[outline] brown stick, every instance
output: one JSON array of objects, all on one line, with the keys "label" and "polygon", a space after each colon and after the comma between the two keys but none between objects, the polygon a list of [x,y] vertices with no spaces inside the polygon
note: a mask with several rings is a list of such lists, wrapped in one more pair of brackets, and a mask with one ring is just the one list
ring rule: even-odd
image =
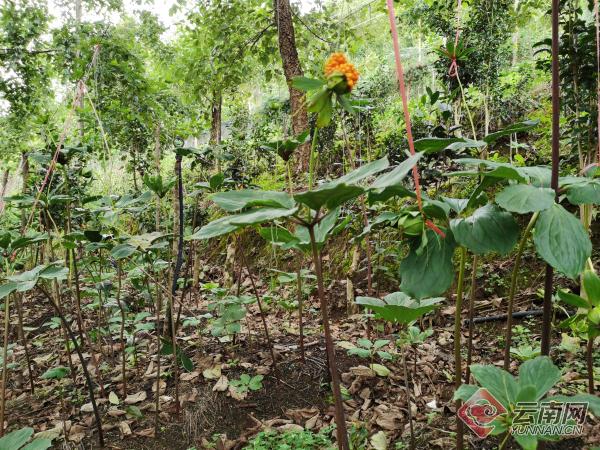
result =
[{"label": "brown stick", "polygon": [[259,309],[261,318],[263,325],[265,335],[272,359],[273,367],[276,372],[277,369],[277,365],[273,347],[268,328],[264,312],[262,305],[261,298],[259,294],[253,277],[243,251],[240,251],[242,264],[246,267],[253,291],[255,295]]},{"label": "brown stick", "polygon": [[324,330],[329,369],[332,382],[333,393],[335,404],[335,415],[337,442],[339,450],[350,450],[349,444],[342,396],[340,386],[339,374],[338,374],[334,347],[330,327],[327,301],[325,295],[321,259],[321,255],[317,247],[314,232],[314,224],[310,224],[308,227],[311,243],[313,262],[316,270],[319,300]]}]

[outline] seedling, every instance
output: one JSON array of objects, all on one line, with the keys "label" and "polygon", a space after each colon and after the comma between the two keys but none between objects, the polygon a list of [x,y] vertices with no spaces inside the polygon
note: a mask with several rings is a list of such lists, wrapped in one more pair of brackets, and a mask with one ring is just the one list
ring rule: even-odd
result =
[{"label": "seedling", "polygon": [[249,391],[257,391],[263,388],[263,384],[262,386],[263,375],[259,375],[251,376],[247,374],[242,374],[239,379],[230,380],[229,385],[234,387],[237,392],[241,394],[247,393]]}]

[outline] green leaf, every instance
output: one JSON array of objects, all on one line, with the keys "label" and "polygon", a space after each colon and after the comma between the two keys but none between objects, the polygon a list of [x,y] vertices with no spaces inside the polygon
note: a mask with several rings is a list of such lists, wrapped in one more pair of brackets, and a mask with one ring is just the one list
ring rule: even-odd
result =
[{"label": "green leaf", "polygon": [[533,401],[539,400],[561,379],[561,372],[559,368],[554,365],[549,357],[545,356],[538,356],[532,360],[526,361],[520,366],[519,371],[518,384],[523,387],[531,385],[535,387],[536,391],[536,397]]},{"label": "green leaf", "polygon": [[125,411],[127,415],[132,417],[139,418],[137,419],[143,418],[143,414],[139,407],[138,407],[134,405],[130,405],[126,407]]},{"label": "green leaf", "polygon": [[201,228],[197,232],[186,238],[188,240],[196,240],[209,239],[229,233],[238,230],[240,226],[231,224],[230,221],[232,216],[226,216],[215,220],[209,223]]},{"label": "green leaf", "polygon": [[584,204],[593,204],[597,205],[600,204],[600,180],[596,179],[592,179],[585,177],[565,177],[560,180],[560,186],[564,188],[567,194],[567,198],[571,204],[577,205]]},{"label": "green leaf", "polygon": [[43,379],[61,379],[68,375],[69,373],[69,368],[61,366],[53,368],[49,369],[41,375],[42,380]]},{"label": "green leaf", "polygon": [[391,372],[386,366],[379,364],[370,364],[369,366],[378,376],[385,377],[389,376]]},{"label": "green leaf", "polygon": [[183,368],[189,372],[193,371],[194,367],[194,365],[191,359],[179,348],[178,349],[178,358]]},{"label": "green leaf", "polygon": [[249,389],[254,391],[258,390],[262,388],[262,385],[263,375],[254,375],[249,381],[248,385]]},{"label": "green leaf", "polygon": [[111,255],[114,259],[118,260],[126,258],[130,256],[135,252],[136,248],[131,245],[126,243],[120,244],[115,246],[111,251]]},{"label": "green leaf", "polygon": [[590,257],[592,248],[588,234],[579,220],[560,205],[556,204],[551,208],[541,212],[536,224],[533,237],[538,254],[550,265],[562,273],[574,279],[584,270],[586,261]]},{"label": "green leaf", "polygon": [[359,182],[385,169],[390,165],[386,156],[378,160],[368,163],[345,175],[328,183],[321,185],[316,189],[298,194],[294,195],[295,200],[306,205],[313,210],[319,210],[322,206],[332,209],[347,201],[357,197],[366,191],[362,187],[355,185]]},{"label": "green leaf", "polygon": [[324,206],[331,209],[336,207],[363,194],[365,191],[361,186],[353,186],[345,184],[340,184],[330,185],[329,183],[314,190],[294,195],[295,200],[303,204],[316,211],[320,209]]},{"label": "green leaf", "polygon": [[209,185],[211,189],[215,190],[222,186],[225,180],[225,175],[222,173],[218,173],[210,177],[209,181]]},{"label": "green leaf", "polygon": [[399,184],[419,161],[423,155],[423,153],[416,153],[405,160],[391,171],[377,178],[368,189],[370,191],[374,191],[378,194],[382,195],[384,190],[398,186]]},{"label": "green leaf", "polygon": [[16,290],[18,286],[17,283],[13,282],[9,282],[2,285],[0,287],[0,300],[6,297]]},{"label": "green leaf", "polygon": [[115,405],[119,405],[120,403],[119,396],[118,398],[117,394],[112,391],[109,394],[108,399],[111,404]]},{"label": "green leaf", "polygon": [[279,218],[291,216],[297,212],[298,208],[296,207],[290,209],[282,208],[271,208],[267,207],[265,208],[256,208],[237,215],[230,216],[230,222],[232,225],[241,226],[255,225],[270,221]]},{"label": "green leaf", "polygon": [[32,442],[21,448],[21,450],[45,450],[51,447],[52,443],[50,439],[46,439],[38,438],[39,439],[34,439]]},{"label": "green leaf", "polygon": [[583,275],[582,280],[583,286],[586,294],[590,301],[593,306],[600,306],[600,277],[594,272],[590,270],[586,270]]},{"label": "green leaf", "polygon": [[456,151],[467,148],[480,148],[488,145],[484,142],[465,138],[440,138],[433,137],[429,138],[425,138],[414,141],[415,150],[424,153],[431,153],[446,150],[451,150]]},{"label": "green leaf", "polygon": [[292,81],[292,87],[299,90],[306,92],[318,89],[325,85],[325,82],[321,80],[308,78],[309,77],[300,76],[298,77],[294,77]]},{"label": "green leaf", "polygon": [[7,434],[0,439],[0,450],[18,450],[29,440],[32,435],[34,430],[30,427],[26,427],[12,432]]},{"label": "green leaf", "polygon": [[528,131],[538,126],[540,122],[539,120],[529,120],[521,122],[510,125],[502,130],[489,134],[483,139],[487,144],[491,144],[495,142],[502,137],[512,134],[520,132]]},{"label": "green leaf", "polygon": [[59,265],[55,263],[50,263],[52,264],[47,265],[44,269],[39,272],[39,278],[46,279],[51,279],[62,280],[66,279],[69,273],[69,268]]},{"label": "green leaf", "polygon": [[487,160],[471,158],[463,158],[454,160],[457,164],[480,166],[484,168],[482,171],[468,171],[455,173],[456,175],[475,176],[485,175],[487,177],[509,180],[515,180],[522,183],[525,183],[529,181],[529,177],[518,168],[508,163],[501,163]]},{"label": "green leaf", "polygon": [[463,384],[454,392],[453,400],[459,400],[466,401],[476,393],[479,388],[478,386],[467,384]]},{"label": "green leaf", "polygon": [[221,208],[229,212],[235,212],[247,208],[259,206],[290,209],[294,207],[295,203],[292,197],[288,194],[284,192],[253,190],[249,190],[230,191],[218,193],[211,195],[210,199],[216,203]]},{"label": "green leaf", "polygon": [[450,223],[451,230],[457,243],[467,248],[475,254],[482,254],[493,252],[504,255],[511,251],[517,242],[519,235],[519,227],[512,215],[499,209],[496,205],[488,204],[476,210],[470,217],[458,219],[453,219]]},{"label": "green leaf", "polygon": [[421,241],[413,240],[408,256],[402,262],[400,266],[401,290],[418,299],[439,295],[445,292],[450,286],[454,278],[454,266],[452,260],[456,243],[450,230],[446,230],[446,237],[443,238],[433,231],[428,229],[425,235],[427,239],[425,247],[421,249]]},{"label": "green leaf", "polygon": [[509,409],[509,405],[514,404],[519,388],[518,384],[513,376],[507,372],[492,365],[482,365],[476,364],[471,366],[471,371],[474,377],[482,387],[486,388],[506,409]]},{"label": "green leaf", "polygon": [[577,394],[572,396],[558,395],[549,397],[543,400],[546,402],[587,402],[589,406],[589,410],[597,417],[600,417],[600,397],[594,395],[586,394]]},{"label": "green leaf", "polygon": [[444,298],[433,298],[420,300],[416,300],[401,292],[395,292],[384,297],[383,300],[371,297],[356,297],[356,303],[363,306],[371,310],[379,317],[385,320],[396,323],[409,323],[421,317],[436,308]]},{"label": "green leaf", "polygon": [[553,189],[546,188],[540,188],[527,184],[515,184],[507,187],[496,196],[496,203],[505,210],[521,214],[546,210],[553,206],[555,194]]},{"label": "green leaf", "polygon": [[524,435],[513,435],[514,438],[521,447],[525,450],[536,450],[538,447],[538,440],[536,436],[522,434]]},{"label": "green leaf", "polygon": [[559,290],[558,293],[559,298],[565,303],[575,307],[580,308],[589,309],[590,305],[585,299],[577,295],[561,290]]}]

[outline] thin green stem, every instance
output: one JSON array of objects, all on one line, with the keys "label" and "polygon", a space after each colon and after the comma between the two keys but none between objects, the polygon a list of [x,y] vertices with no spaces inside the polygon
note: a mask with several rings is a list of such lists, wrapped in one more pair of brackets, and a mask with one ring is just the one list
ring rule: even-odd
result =
[{"label": "thin green stem", "polygon": [[[455,371],[455,389],[458,389],[462,383],[462,368],[461,345],[461,319],[463,295],[464,280],[467,251],[465,247],[460,247],[460,258],[456,297],[454,331],[454,349]],[[464,445],[463,432],[463,423],[457,415],[457,425],[456,446],[457,450],[462,450]],[[461,400],[456,400],[456,409],[460,408]]]},{"label": "thin green stem", "polygon": [[514,304],[514,300],[517,284],[517,279],[520,268],[521,259],[529,236],[539,216],[539,212],[535,212],[532,216],[520,240],[511,277],[511,282],[509,291],[507,315],[507,321],[505,335],[504,364],[504,370],[508,370],[510,363],[510,350],[512,338],[512,319]]},{"label": "thin green stem", "polygon": [[462,101],[466,109],[467,113],[470,123],[473,135],[473,139],[476,139],[476,132],[472,115],[470,109],[466,100],[466,98],[462,83],[459,76],[457,71],[456,76],[456,78],[460,88]]},{"label": "thin green stem", "polygon": [[316,149],[318,141],[318,129],[319,128],[315,127],[313,133],[312,141],[311,146],[309,158],[309,190],[312,189],[314,182],[314,175],[316,159]]}]

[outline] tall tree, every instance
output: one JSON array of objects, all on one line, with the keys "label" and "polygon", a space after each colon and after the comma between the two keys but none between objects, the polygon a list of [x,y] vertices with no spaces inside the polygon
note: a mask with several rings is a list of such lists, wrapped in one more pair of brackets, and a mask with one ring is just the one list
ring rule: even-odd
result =
[{"label": "tall tree", "polygon": [[[289,91],[292,125],[293,134],[299,134],[308,128],[308,116],[305,104],[305,96],[302,92],[292,87],[292,81],[294,77],[303,76],[303,71],[300,62],[296,45],[295,35],[291,8],[289,0],[273,0],[273,6],[278,35],[280,53],[284,72]],[[298,159],[297,172],[304,172],[308,170],[309,160],[309,146],[306,144],[300,148]]]}]

